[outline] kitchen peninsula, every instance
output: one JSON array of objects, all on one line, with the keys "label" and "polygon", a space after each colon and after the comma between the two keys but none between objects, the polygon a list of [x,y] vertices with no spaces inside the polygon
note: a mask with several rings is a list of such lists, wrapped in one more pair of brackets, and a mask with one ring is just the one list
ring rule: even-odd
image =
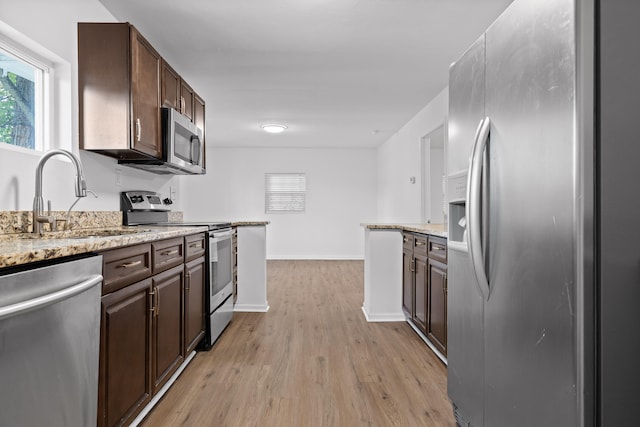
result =
[{"label": "kitchen peninsula", "polygon": [[446,260],[447,228],[446,224],[361,223],[365,230],[364,299],[362,310],[368,322],[408,321],[409,324],[432,349],[440,359],[446,362]]}]

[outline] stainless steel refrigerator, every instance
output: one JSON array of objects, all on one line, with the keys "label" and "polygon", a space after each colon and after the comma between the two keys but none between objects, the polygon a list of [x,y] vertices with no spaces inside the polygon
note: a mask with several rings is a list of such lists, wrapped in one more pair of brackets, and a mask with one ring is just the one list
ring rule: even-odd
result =
[{"label": "stainless steel refrigerator", "polygon": [[640,235],[637,223],[640,218],[640,131],[640,2],[584,0],[515,0],[450,69],[447,157],[449,221],[448,390],[459,426],[605,426],[640,425],[633,411],[640,406]]}]

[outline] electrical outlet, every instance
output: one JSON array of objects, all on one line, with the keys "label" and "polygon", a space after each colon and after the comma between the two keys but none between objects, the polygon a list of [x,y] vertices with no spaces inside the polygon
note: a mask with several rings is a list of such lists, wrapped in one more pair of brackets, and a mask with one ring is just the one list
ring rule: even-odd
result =
[{"label": "electrical outlet", "polygon": [[174,185],[175,186],[170,186],[169,191],[169,198],[172,200],[178,200],[179,196],[178,191],[178,187]]},{"label": "electrical outlet", "polygon": [[122,186],[122,171],[120,168],[116,168],[115,171],[115,185],[118,186]]}]

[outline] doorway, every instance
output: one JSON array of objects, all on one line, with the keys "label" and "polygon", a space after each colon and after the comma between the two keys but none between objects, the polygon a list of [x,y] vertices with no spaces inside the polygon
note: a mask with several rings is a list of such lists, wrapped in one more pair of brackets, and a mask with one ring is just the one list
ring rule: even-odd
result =
[{"label": "doorway", "polygon": [[445,132],[444,125],[441,125],[421,138],[421,165],[422,179],[421,183],[422,187],[421,195],[422,209],[422,223],[441,224],[445,222],[446,209],[444,185],[445,185],[445,163],[444,148]]}]

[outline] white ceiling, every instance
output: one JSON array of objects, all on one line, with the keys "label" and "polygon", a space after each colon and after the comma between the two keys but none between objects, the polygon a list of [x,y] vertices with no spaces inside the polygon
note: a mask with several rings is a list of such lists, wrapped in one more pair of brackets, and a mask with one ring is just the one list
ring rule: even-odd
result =
[{"label": "white ceiling", "polygon": [[[131,22],[207,102],[207,144],[216,146],[285,147],[377,147],[398,130],[447,85],[449,63],[457,59],[512,0],[152,0],[100,0],[118,20]],[[260,124],[269,122],[284,123],[290,128],[282,134],[274,135],[261,131]]]}]

